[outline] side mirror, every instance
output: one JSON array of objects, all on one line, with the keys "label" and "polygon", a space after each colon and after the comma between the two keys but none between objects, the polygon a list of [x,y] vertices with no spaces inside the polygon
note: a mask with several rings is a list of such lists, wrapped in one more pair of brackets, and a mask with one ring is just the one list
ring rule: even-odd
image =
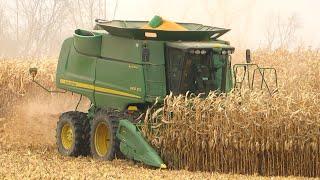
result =
[{"label": "side mirror", "polygon": [[31,75],[34,80],[37,74],[38,70],[37,68],[30,68],[29,71],[30,76]]},{"label": "side mirror", "polygon": [[251,53],[250,49],[247,49],[246,52],[246,63],[251,63]]}]

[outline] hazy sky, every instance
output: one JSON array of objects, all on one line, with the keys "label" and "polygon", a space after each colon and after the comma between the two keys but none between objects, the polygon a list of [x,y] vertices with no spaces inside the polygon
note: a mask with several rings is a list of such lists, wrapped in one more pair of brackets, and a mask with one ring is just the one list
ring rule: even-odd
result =
[{"label": "hazy sky", "polygon": [[[275,26],[277,17],[280,17],[284,23],[288,17],[295,15],[299,24],[297,41],[300,43],[302,42],[307,46],[312,45],[313,47],[320,48],[320,25],[319,21],[320,15],[320,0],[118,0],[117,10],[114,19],[133,20],[149,20],[155,15],[160,15],[170,20],[182,22],[193,22],[222,27],[233,29],[225,38],[231,40],[235,44],[244,48],[255,48],[264,45],[266,38],[266,28]],[[112,19],[114,13],[115,5],[117,0],[107,0],[109,6],[108,13],[108,19]]]}]

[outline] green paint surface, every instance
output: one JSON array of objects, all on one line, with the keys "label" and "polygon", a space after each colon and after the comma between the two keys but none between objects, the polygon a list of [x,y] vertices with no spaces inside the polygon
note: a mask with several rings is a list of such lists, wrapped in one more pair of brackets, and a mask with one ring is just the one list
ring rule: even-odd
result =
[{"label": "green paint surface", "polygon": [[118,131],[117,132],[117,136],[120,141],[120,149],[123,154],[126,155],[127,158],[145,163],[145,164],[156,167],[160,167],[164,164],[162,160],[159,156],[157,152],[149,145],[135,125],[130,122],[131,121],[125,120],[120,120],[119,125]]},{"label": "green paint surface", "polygon": [[[65,40],[61,50],[57,70],[57,87],[80,94],[87,97],[98,107],[110,107],[122,110],[131,104],[153,104],[157,98],[163,99],[170,91],[167,87],[168,74],[166,74],[166,47],[170,47],[175,48],[184,53],[194,48],[204,48],[213,52],[212,59],[214,72],[214,87],[212,91],[216,90],[226,92],[230,91],[233,86],[230,63],[226,56],[221,55],[221,51],[225,48],[233,48],[226,43],[228,42],[211,40],[201,41],[196,42],[149,40],[138,40],[115,36],[101,32],[91,32],[83,30],[77,30],[77,33],[72,37]],[[60,83],[61,79],[68,80],[94,86],[94,88],[75,87],[70,84],[66,84]],[[104,91],[96,90],[101,88],[114,90],[121,94],[126,93],[130,96],[125,96]],[[148,60],[144,61],[142,57],[142,50],[147,47],[149,56]],[[182,64],[176,68],[184,68]]]}]

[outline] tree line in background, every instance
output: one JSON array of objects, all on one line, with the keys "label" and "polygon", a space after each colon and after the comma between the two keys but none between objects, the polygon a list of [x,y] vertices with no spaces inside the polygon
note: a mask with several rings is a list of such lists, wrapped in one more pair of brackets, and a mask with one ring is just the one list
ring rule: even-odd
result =
[{"label": "tree line in background", "polygon": [[[56,57],[59,53],[62,42],[66,37],[71,36],[73,31],[78,28],[93,28],[94,24],[94,19],[98,18],[107,19],[107,9],[110,5],[107,0],[14,0],[10,1],[4,0],[0,0],[0,58],[39,57],[39,58],[48,57]],[[250,0],[235,10],[230,7],[235,2],[232,0],[203,0],[204,10],[208,12],[208,16],[222,18],[224,23],[228,28],[240,22],[234,20],[239,16],[245,16],[244,21],[240,23],[246,26],[239,31],[243,36],[232,37],[233,44],[240,49],[245,44],[249,35],[247,33],[252,20],[254,6],[257,0]],[[266,26],[265,36],[260,38],[264,40],[262,47],[270,49],[278,49],[276,48],[288,49],[292,42],[297,40],[296,34],[299,27],[298,17],[294,15],[288,18],[284,18],[279,15],[270,18],[270,22]],[[219,11],[212,11],[210,7],[214,7],[219,6]],[[214,25],[215,20],[212,20]]]},{"label": "tree line in background", "polygon": [[65,38],[71,35],[75,28],[92,28],[94,25],[94,18],[106,18],[106,7],[107,5],[105,0],[18,0],[12,1],[0,0],[0,57],[40,57],[57,56],[62,42]]}]

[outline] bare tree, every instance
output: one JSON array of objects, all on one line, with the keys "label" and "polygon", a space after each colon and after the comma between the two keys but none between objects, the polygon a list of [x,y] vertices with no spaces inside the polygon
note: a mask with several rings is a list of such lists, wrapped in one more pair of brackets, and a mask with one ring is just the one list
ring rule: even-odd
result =
[{"label": "bare tree", "polygon": [[38,55],[48,54],[52,49],[52,44],[56,43],[55,37],[57,36],[61,27],[64,21],[63,17],[65,16],[64,9],[65,5],[64,1],[58,0],[49,1],[35,0],[20,0],[19,7],[20,5],[20,11],[24,18],[25,25],[23,29],[25,35],[20,38],[24,41],[24,46],[22,49],[22,53],[28,55],[33,55],[40,54]]},{"label": "bare tree", "polygon": [[298,19],[298,15],[294,14],[285,19],[283,18],[279,15],[278,15],[274,17],[269,17],[270,21],[267,25],[266,28],[266,36],[265,34],[267,48],[270,49],[276,48],[276,49],[280,48],[285,49],[291,48],[290,47],[296,39],[296,35],[297,31],[300,26]]},{"label": "bare tree", "polygon": [[15,39],[15,33],[12,33],[12,29],[14,29],[14,27],[12,27],[12,22],[9,21],[12,20],[8,17],[10,17],[7,11],[8,9],[8,5],[7,1],[1,0],[0,1],[0,43],[0,58],[2,57],[6,57],[11,54],[12,54],[13,49],[12,51],[11,45],[15,43],[13,39],[14,37]]},{"label": "bare tree", "polygon": [[265,35],[266,43],[266,48],[270,50],[273,48],[276,38],[277,31],[275,27],[274,20],[275,19],[271,16],[267,18],[270,20],[268,21],[265,29],[266,29]]},{"label": "bare tree", "polygon": [[101,12],[106,12],[106,1],[96,0],[76,0],[78,1],[70,0],[66,0],[67,4],[67,8],[68,12],[71,16],[71,22],[72,20],[74,26],[77,27],[86,28],[90,28],[94,26],[94,19],[99,18],[104,18]]},{"label": "bare tree", "polygon": [[92,28],[94,25],[94,18],[102,18],[106,13],[106,0],[17,0],[10,2],[4,0],[0,0],[0,57],[9,56],[57,56],[59,50],[62,42],[65,38],[72,35],[75,28]]},{"label": "bare tree", "polygon": [[287,48],[291,45],[289,44],[294,41],[296,37],[296,32],[299,27],[298,18],[296,14],[294,14],[290,16],[285,22],[281,21],[281,18],[279,17],[277,22],[278,28],[278,34],[281,48]]}]

